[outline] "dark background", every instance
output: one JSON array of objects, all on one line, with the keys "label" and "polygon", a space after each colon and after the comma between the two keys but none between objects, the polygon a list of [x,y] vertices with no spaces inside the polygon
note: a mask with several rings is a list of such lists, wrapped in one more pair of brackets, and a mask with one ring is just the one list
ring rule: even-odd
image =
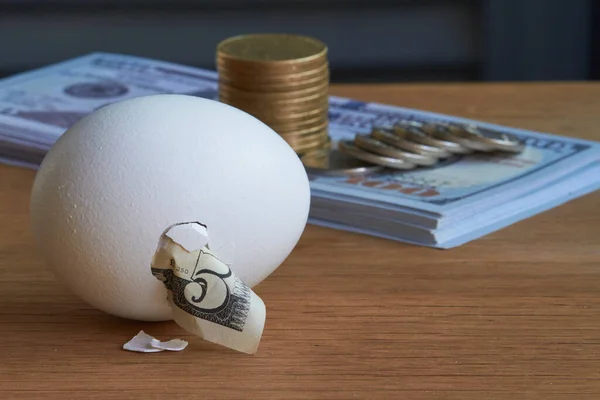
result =
[{"label": "dark background", "polygon": [[148,57],[213,69],[216,43],[232,35],[257,32],[280,32],[305,34],[317,37],[329,44],[332,82],[454,81],[595,80],[600,76],[600,55],[595,50],[600,42],[600,3],[592,0],[373,0],[365,1],[341,0],[72,0],[0,0],[0,77],[42,66],[95,51],[117,52]]}]

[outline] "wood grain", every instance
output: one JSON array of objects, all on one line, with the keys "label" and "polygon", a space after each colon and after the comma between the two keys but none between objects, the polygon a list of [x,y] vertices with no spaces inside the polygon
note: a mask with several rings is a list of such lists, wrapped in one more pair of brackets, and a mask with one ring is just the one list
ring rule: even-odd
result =
[{"label": "wood grain", "polygon": [[[192,338],[173,323],[142,323],[118,319],[94,310],[61,288],[44,267],[33,246],[28,229],[28,200],[33,171],[1,166],[0,171],[0,399],[437,399],[464,400],[499,399],[599,399],[600,395],[600,194],[594,193],[453,250],[434,250],[310,226],[290,258],[268,279],[255,289],[268,306],[268,319],[259,351],[255,356],[242,355]],[[333,90],[335,94],[470,117],[508,125],[600,140],[600,84],[555,84],[473,84],[370,86],[337,86]],[[182,336],[192,342],[183,353],[138,354],[122,351],[120,346],[141,328],[162,339]]]}]

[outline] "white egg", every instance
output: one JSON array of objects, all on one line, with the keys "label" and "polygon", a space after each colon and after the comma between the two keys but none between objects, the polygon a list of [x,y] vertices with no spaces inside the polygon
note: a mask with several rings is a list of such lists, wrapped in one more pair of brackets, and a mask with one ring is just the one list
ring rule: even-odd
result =
[{"label": "white egg", "polygon": [[150,263],[162,232],[172,223],[198,221],[207,226],[212,250],[225,262],[232,262],[231,269],[251,287],[261,282],[283,262],[296,245],[306,225],[310,202],[309,182],[303,166],[290,146],[270,128],[249,114],[219,102],[183,95],[156,95],[131,99],[106,106],[85,117],[64,133],[46,156],[36,176],[31,196],[31,224],[36,243],[51,270],[70,290],[90,305],[113,315],[131,319],[151,321],[172,319],[164,286],[151,274]]}]

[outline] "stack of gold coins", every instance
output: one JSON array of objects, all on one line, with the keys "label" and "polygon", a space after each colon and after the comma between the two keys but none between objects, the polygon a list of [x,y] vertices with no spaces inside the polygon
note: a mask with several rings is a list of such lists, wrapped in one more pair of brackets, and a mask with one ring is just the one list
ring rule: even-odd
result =
[{"label": "stack of gold coins", "polygon": [[283,34],[253,34],[233,37],[222,41],[217,48],[217,68],[219,75],[219,101],[240,109],[254,116],[269,126],[291,145],[299,155],[312,151],[328,147],[330,142],[328,132],[328,104],[329,70],[326,45],[320,41],[309,37]]}]

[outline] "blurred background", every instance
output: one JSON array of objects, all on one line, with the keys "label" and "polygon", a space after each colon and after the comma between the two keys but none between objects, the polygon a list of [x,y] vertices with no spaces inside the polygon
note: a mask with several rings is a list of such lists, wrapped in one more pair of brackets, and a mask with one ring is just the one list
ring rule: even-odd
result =
[{"label": "blurred background", "polygon": [[332,82],[474,81],[565,80],[592,80],[600,77],[600,56],[594,50],[599,44],[600,3],[589,0],[372,0],[364,1],[342,0],[0,0],[0,77],[39,67],[95,51],[115,52],[148,57],[215,70],[214,59],[216,43],[227,37],[244,33],[267,32],[300,33],[314,36],[329,44]]}]

